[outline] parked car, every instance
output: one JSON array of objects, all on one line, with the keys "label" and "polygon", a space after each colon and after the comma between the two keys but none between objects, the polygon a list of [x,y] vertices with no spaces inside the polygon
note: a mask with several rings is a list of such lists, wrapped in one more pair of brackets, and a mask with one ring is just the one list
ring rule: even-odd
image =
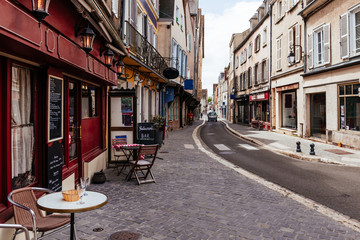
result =
[{"label": "parked car", "polygon": [[214,121],[217,122],[217,116],[216,112],[209,112],[208,115],[208,119],[209,123],[210,121]]}]

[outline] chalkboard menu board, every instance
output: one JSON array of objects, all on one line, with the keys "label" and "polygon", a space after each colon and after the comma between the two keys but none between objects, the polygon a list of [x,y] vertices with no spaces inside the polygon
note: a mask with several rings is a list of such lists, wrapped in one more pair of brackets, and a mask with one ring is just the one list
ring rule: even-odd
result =
[{"label": "chalkboard menu board", "polygon": [[153,123],[139,123],[138,126],[138,141],[139,143],[148,144],[153,144],[155,139],[155,129]]},{"label": "chalkboard menu board", "polygon": [[48,188],[54,191],[61,191],[62,187],[62,169],[64,156],[64,152],[62,143],[58,141],[54,141],[48,145],[47,154],[47,176]]},{"label": "chalkboard menu board", "polygon": [[63,81],[61,78],[57,78],[53,76],[49,76],[49,109],[48,122],[49,120],[48,129],[48,142],[54,141],[57,140],[62,139],[63,135],[63,129],[62,131],[63,123],[62,119],[63,115]]}]

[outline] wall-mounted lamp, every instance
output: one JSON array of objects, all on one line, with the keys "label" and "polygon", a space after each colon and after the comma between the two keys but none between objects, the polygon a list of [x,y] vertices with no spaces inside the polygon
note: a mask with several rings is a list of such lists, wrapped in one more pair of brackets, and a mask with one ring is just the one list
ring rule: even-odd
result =
[{"label": "wall-mounted lamp", "polygon": [[100,56],[104,55],[105,59],[105,64],[107,67],[111,67],[113,65],[113,61],[114,55],[113,51],[109,49],[105,49],[100,51]]},{"label": "wall-mounted lamp", "polygon": [[50,2],[50,0],[32,0],[32,11],[37,19],[39,23],[39,28],[41,23],[48,15],[49,15],[48,10]]},{"label": "wall-mounted lamp", "polygon": [[82,49],[87,53],[89,53],[93,48],[93,42],[96,35],[92,29],[88,27],[84,27],[77,25],[75,25],[75,34],[76,38],[79,34],[80,35],[82,44]]},{"label": "wall-mounted lamp", "polygon": [[159,90],[160,90],[160,83],[158,81],[156,84],[156,89]]},{"label": "wall-mounted lamp", "polygon": [[300,45],[293,45],[295,46],[291,47],[290,52],[288,56],[288,61],[290,65],[291,65],[295,63],[295,54],[293,50],[296,47],[300,47],[300,57],[299,61],[303,60],[302,59],[302,46]]},{"label": "wall-mounted lamp", "polygon": [[149,79],[147,79],[147,84],[148,86],[152,86],[152,81],[149,77]]},{"label": "wall-mounted lamp", "polygon": [[116,69],[118,76],[121,76],[125,74],[125,66],[122,60],[122,58],[119,58],[118,61],[115,62]]}]

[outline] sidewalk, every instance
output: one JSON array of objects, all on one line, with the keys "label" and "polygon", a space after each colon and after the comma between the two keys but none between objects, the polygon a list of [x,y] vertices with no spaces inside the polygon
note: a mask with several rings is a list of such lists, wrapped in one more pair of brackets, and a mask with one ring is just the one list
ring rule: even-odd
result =
[{"label": "sidewalk", "polygon": [[[141,235],[140,240],[232,240],[254,239],[258,240],[269,239],[360,239],[360,233],[348,227],[340,220],[335,220],[320,213],[313,208],[308,207],[286,195],[273,190],[241,174],[234,169],[209,156],[202,147],[198,145],[199,139],[195,135],[194,130],[204,121],[195,121],[193,125],[169,133],[165,143],[160,150],[158,157],[153,168],[153,173],[156,179],[156,183],[137,185],[136,181],[125,181],[125,175],[117,176],[117,171],[110,169],[105,170],[107,181],[103,184],[89,186],[88,190],[103,192],[108,196],[108,203],[101,208],[91,211],[75,214],[76,224],[79,240],[108,240],[110,235],[122,231],[127,231]],[[63,231],[54,238],[59,240],[68,239],[68,231]]]},{"label": "sidewalk", "polygon": [[[218,120],[224,122],[227,128],[232,132],[240,137],[270,150],[296,158],[313,161],[318,161],[326,163],[339,164],[343,165],[360,167],[360,151],[352,149],[344,148],[329,144],[313,141],[295,136],[291,136],[270,131],[260,130],[247,126],[238,124],[234,124],[224,119],[220,119]],[[310,143],[315,145],[314,150],[316,155],[310,155]],[[296,152],[297,146],[296,144],[299,140],[301,144],[301,152]]]}]

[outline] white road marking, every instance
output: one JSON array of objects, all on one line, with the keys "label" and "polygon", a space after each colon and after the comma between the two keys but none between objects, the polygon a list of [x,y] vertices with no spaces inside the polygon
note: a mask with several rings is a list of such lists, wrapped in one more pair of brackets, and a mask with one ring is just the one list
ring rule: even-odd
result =
[{"label": "white road marking", "polygon": [[255,147],[248,144],[239,144],[239,146],[248,150],[259,150],[259,149]]},{"label": "white road marking", "polygon": [[194,149],[194,146],[191,144],[184,144],[184,147],[187,149]]},{"label": "white road marking", "polygon": [[[283,150],[290,149],[290,147],[284,145],[279,143],[273,142],[275,143],[270,143],[269,146],[271,146],[275,148],[282,149]],[[296,148],[296,145],[293,147]]]},{"label": "white road marking", "polygon": [[223,144],[214,144],[214,145],[218,150],[223,151],[228,151],[231,149],[229,148]]}]

